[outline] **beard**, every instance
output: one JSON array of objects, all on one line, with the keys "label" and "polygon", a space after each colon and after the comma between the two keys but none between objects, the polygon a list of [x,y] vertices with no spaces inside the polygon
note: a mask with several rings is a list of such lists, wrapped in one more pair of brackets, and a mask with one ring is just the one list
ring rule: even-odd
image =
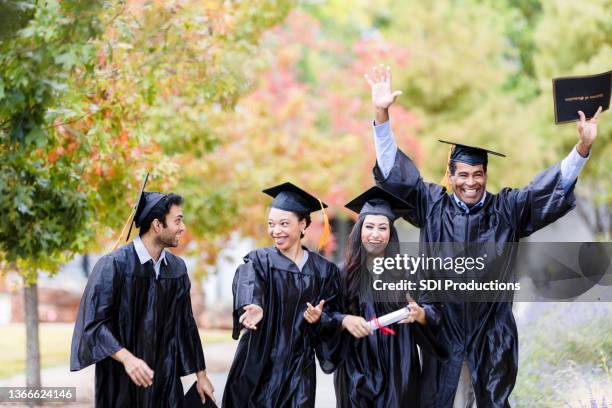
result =
[{"label": "beard", "polygon": [[175,233],[162,233],[161,235],[157,237],[157,243],[161,246],[165,248],[170,247],[177,247],[178,245],[178,240]]}]

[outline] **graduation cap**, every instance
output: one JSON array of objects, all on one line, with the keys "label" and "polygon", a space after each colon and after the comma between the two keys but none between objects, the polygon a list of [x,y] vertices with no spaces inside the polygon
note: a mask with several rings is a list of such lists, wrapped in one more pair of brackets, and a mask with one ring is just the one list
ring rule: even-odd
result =
[{"label": "graduation cap", "polygon": [[274,198],[271,204],[271,207],[293,212],[302,213],[309,213],[317,211],[327,207],[327,205],[319,200],[319,199],[290,182],[287,182],[262,190],[262,192]]},{"label": "graduation cap", "polygon": [[270,207],[297,213],[311,213],[319,210],[323,210],[324,229],[318,245],[319,249],[325,246],[328,237],[331,231],[328,218],[324,209],[328,206],[317,198],[290,182],[286,182],[263,190],[262,192],[274,198]]},{"label": "graduation cap", "polygon": [[377,186],[374,186],[369,189],[358,196],[345,205],[345,207],[361,216],[370,215],[383,215],[389,218],[390,222],[393,222],[408,210],[412,208],[412,205],[383,189]]},{"label": "graduation cap", "polygon": [[603,111],[607,110],[610,104],[612,75],[612,70],[608,72],[594,75],[565,77],[553,79],[553,88],[555,119],[555,123],[559,124],[574,121],[579,119],[578,111],[583,111],[587,119],[592,118],[600,105]]},{"label": "graduation cap", "polygon": [[449,141],[439,139],[439,142],[450,145],[447,163],[447,168],[441,183],[449,192],[451,189],[450,183],[448,180],[448,167],[451,161],[465,163],[471,165],[477,165],[481,164],[486,166],[488,162],[488,154],[491,154],[502,157],[506,157],[506,155],[498,152],[481,147],[468,145],[466,144]]},{"label": "graduation cap", "polygon": [[135,224],[138,229],[144,220],[150,213],[153,209],[166,195],[158,192],[146,192],[145,188],[148,180],[149,174],[148,171],[140,191],[138,199],[135,206],[122,230],[118,239],[113,247],[113,251],[118,246],[120,239],[129,224],[129,229],[126,238],[126,242],[128,241],[130,236],[133,225]]},{"label": "graduation cap", "polygon": [[210,397],[207,396],[206,401],[204,404],[202,402],[196,386],[197,382],[194,383],[184,397],[184,402],[183,406],[186,408],[217,408],[217,406]]}]

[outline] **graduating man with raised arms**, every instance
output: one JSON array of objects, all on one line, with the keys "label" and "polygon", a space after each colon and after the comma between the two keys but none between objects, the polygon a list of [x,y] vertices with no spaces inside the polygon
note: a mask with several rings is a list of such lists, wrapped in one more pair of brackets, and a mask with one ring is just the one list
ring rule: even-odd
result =
[{"label": "graduating man with raised arms", "polygon": [[[565,159],[538,174],[528,186],[521,188],[505,188],[495,195],[486,191],[488,153],[500,154],[478,147],[454,143],[449,158],[447,174],[448,187],[424,181],[412,160],[398,148],[392,134],[389,119],[389,108],[401,92],[392,92],[390,68],[381,65],[373,68],[371,74],[364,76],[371,89],[376,118],[373,128],[377,159],[374,174],[377,184],[413,206],[404,218],[420,230],[420,245],[425,248],[441,243],[514,243],[557,220],[575,207],[574,187],[579,172],[586,160],[597,134],[597,121],[601,106],[588,122],[581,111],[578,124],[579,139],[576,145]],[[448,302],[442,309],[441,342],[449,349],[450,357],[446,362],[434,359],[424,353],[421,401],[421,407],[468,407],[505,408],[510,406],[508,400],[514,386],[518,369],[518,338],[516,325],[512,311],[512,302]],[[510,269],[515,260],[515,244],[505,259],[503,268]]]}]

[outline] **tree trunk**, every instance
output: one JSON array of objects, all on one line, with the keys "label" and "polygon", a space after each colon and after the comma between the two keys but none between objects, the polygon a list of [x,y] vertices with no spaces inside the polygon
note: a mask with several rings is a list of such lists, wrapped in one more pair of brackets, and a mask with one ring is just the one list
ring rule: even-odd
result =
[{"label": "tree trunk", "polygon": [[38,300],[37,285],[33,284],[27,285],[24,288],[25,321],[26,329],[26,387],[41,387],[39,336]]}]

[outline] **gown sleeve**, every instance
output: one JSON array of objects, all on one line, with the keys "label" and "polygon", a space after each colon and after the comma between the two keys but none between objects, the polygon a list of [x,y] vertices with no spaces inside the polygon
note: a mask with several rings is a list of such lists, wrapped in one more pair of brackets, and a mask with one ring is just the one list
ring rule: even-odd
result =
[{"label": "gown sleeve", "polygon": [[262,307],[265,311],[264,296],[266,284],[264,269],[265,264],[254,251],[244,258],[244,264],[239,266],[235,274],[232,287],[234,300],[233,309],[233,325],[232,338],[236,340],[239,338],[243,325],[239,323],[239,318],[244,312],[243,307],[250,304],[254,304]]},{"label": "gown sleeve", "polygon": [[446,190],[441,186],[436,184],[423,181],[419,171],[412,160],[398,148],[395,158],[394,164],[388,176],[385,178],[377,163],[373,170],[374,177],[377,185],[402,199],[413,206],[405,212],[404,218],[413,225],[419,228],[424,225],[429,211],[433,203],[443,197]]},{"label": "gown sleeve", "polygon": [[557,220],[575,207],[574,183],[566,193],[561,178],[560,164],[557,163],[537,175],[526,187],[519,189],[504,189],[498,194],[502,199],[503,210],[513,226],[518,232],[520,237],[526,237]]},{"label": "gown sleeve", "polygon": [[441,327],[442,314],[439,308],[444,306],[438,304],[430,303],[424,303],[420,305],[425,310],[426,325],[421,325],[417,323],[413,323],[415,328],[414,333],[416,342],[424,352],[426,352],[440,360],[444,360],[448,359],[448,351],[439,340],[440,327]]},{"label": "gown sleeve", "polygon": [[313,325],[311,333],[316,354],[323,372],[330,373],[334,371],[341,362],[343,358],[343,351],[347,348],[343,346],[347,343],[343,332],[342,331],[342,321],[345,316],[342,309],[341,283],[339,270],[332,262],[327,265],[327,278],[320,297],[326,301],[319,322]]},{"label": "gown sleeve", "polygon": [[186,273],[182,278],[186,288],[186,294],[182,302],[182,309],[179,318],[181,319],[179,323],[178,346],[178,353],[177,360],[179,364],[179,369],[180,377],[206,369],[205,361],[199,332],[194,318],[190,294],[191,283]]},{"label": "gown sleeve", "polygon": [[113,324],[113,316],[118,306],[117,300],[120,287],[120,278],[114,258],[110,255],[106,255],[97,262],[89,279],[81,300],[73,334],[71,347],[70,370],[76,371],[98,362],[117,352],[123,347],[116,334],[116,329]]}]

